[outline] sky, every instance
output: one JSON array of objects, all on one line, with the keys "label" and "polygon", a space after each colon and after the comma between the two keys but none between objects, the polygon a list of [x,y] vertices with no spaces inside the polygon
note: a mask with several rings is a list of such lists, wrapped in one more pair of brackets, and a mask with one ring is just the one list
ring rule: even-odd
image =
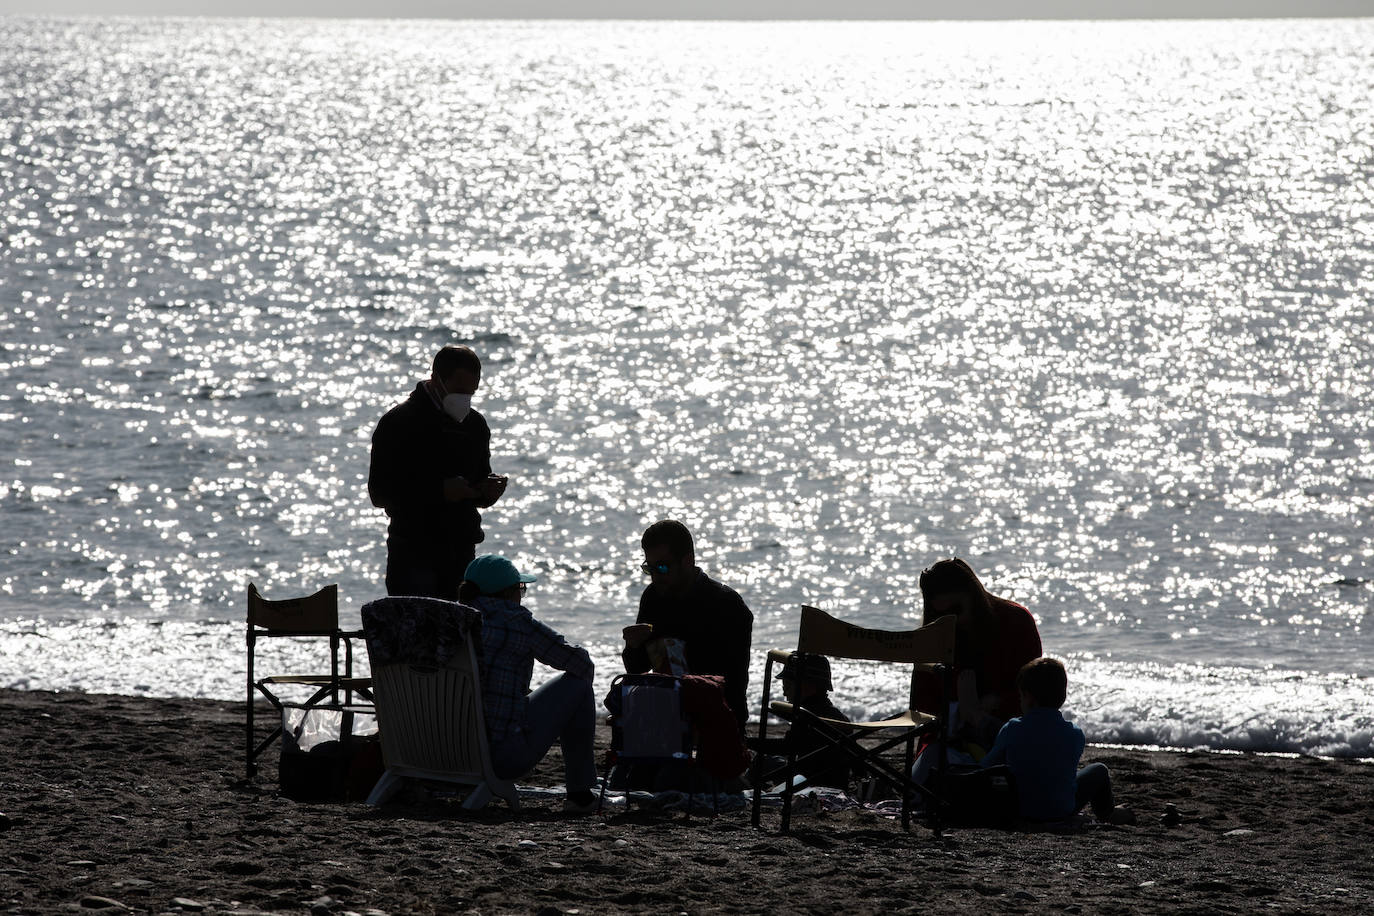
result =
[{"label": "sky", "polygon": [[1374,0],[228,0],[0,0],[0,15],[110,15],[377,18],[734,19],[1038,19],[1175,18],[1374,17]]}]

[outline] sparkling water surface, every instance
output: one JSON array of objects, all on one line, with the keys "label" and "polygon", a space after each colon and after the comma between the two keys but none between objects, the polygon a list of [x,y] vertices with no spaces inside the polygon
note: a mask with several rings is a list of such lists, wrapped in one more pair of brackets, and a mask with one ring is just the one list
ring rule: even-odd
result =
[{"label": "sparkling water surface", "polygon": [[[488,545],[539,574],[530,608],[595,653],[605,682],[640,589],[638,534],[654,518],[680,517],[697,532],[701,565],[740,590],[756,613],[755,650],[792,643],[802,601],[875,626],[910,626],[919,615],[918,572],[943,554],[966,556],[991,587],[1035,611],[1047,652],[1071,660],[1071,711],[1096,740],[1374,755],[1374,421],[1374,21],[823,24],[451,23],[5,18],[0,35],[0,685],[235,697],[241,694],[243,591],[252,579],[272,598],[339,583],[346,620],[382,590],[384,516],[365,499],[369,438],[378,416],[410,390],[441,343],[469,343],[486,361],[476,404],[494,427],[494,465],[513,479],[507,498],[487,514]],[[867,670],[842,670],[836,697],[850,712],[881,712],[895,688]]]}]

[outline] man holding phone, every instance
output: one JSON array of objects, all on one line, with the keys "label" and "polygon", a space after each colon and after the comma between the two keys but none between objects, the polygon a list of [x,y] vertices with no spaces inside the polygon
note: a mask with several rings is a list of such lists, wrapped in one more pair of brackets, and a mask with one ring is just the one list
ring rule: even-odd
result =
[{"label": "man holding phone", "polygon": [[481,383],[481,361],[469,347],[444,346],[433,359],[431,377],[418,383],[407,400],[391,409],[379,421],[373,435],[368,490],[372,503],[388,514],[386,586],[388,595],[410,595],[456,600],[463,572],[474,558],[476,545],[484,540],[480,511],[496,503],[504,493],[509,479],[492,473],[490,458],[490,430],[483,415],[471,408],[472,397]]}]

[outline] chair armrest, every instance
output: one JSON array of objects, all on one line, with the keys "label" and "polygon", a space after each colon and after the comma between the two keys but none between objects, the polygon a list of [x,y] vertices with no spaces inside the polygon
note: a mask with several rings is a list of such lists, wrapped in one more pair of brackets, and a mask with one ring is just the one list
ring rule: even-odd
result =
[{"label": "chair armrest", "polygon": [[330,675],[274,675],[261,678],[256,683],[260,685],[277,685],[310,686],[317,687],[334,685],[335,679]]},{"label": "chair armrest", "polygon": [[783,701],[772,701],[770,704],[770,711],[781,718],[790,721],[794,715],[794,706],[792,703]]},{"label": "chair armrest", "polygon": [[767,654],[767,659],[772,662],[784,662],[792,656],[794,650],[782,649],[770,649]]}]

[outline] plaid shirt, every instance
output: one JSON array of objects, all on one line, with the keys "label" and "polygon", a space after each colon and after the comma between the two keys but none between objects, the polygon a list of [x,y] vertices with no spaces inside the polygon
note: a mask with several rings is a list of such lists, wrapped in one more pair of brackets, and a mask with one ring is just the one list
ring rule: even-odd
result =
[{"label": "plaid shirt", "polygon": [[494,745],[523,730],[527,715],[529,690],[534,660],[591,682],[593,675],[593,665],[585,649],[568,644],[560,634],[534,618],[528,610],[516,602],[482,596],[471,602],[481,613],[481,669],[484,718],[489,739]]}]

